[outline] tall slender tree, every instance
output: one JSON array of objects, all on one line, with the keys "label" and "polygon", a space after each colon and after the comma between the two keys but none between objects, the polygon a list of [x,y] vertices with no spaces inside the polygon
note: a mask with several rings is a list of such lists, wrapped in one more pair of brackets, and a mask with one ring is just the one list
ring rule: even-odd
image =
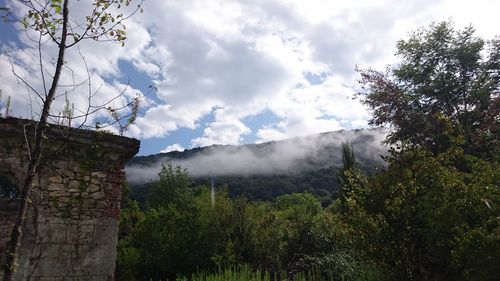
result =
[{"label": "tall slender tree", "polygon": [[337,179],[339,183],[340,191],[340,196],[339,196],[341,207],[341,209],[344,213],[346,210],[346,200],[348,196],[349,190],[348,191],[349,186],[347,183],[347,178],[349,173],[356,169],[356,160],[352,145],[352,144],[343,141],[342,146],[342,167],[338,170]]}]

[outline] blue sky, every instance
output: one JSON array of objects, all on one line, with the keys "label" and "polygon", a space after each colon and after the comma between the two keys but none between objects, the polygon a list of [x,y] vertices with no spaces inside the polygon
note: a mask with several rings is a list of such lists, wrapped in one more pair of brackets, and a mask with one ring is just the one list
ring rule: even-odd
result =
[{"label": "blue sky", "polygon": [[[409,1],[383,0],[362,1],[290,0],[263,0],[233,1],[221,0],[161,1],[145,0],[144,13],[136,15],[126,22],[128,39],[124,48],[112,43],[82,42],[79,50],[75,48],[68,50],[66,67],[61,80],[61,85],[88,81],[75,88],[59,87],[59,93],[67,92],[68,97],[78,110],[84,111],[89,105],[88,92],[96,93],[90,105],[102,103],[123,92],[119,99],[113,101],[113,107],[120,107],[138,94],[142,99],[141,108],[137,120],[125,134],[141,140],[141,155],[214,144],[240,144],[270,141],[334,130],[366,127],[370,113],[352,96],[358,89],[355,65],[383,69],[386,65],[396,63],[398,59],[393,56],[395,43],[411,31],[436,21],[452,19],[459,29],[473,23],[480,37],[493,38],[500,21],[496,14],[500,7],[498,1],[483,0],[473,1],[431,0]],[[40,108],[36,95],[28,90],[14,76],[11,69],[26,79],[35,90],[42,91],[43,87],[36,44],[31,39],[35,34],[24,32],[11,23],[2,23],[0,29],[0,83],[4,99],[11,95],[14,116],[35,117]],[[51,75],[56,48],[49,42],[42,47],[42,59],[46,77]],[[71,16],[75,23],[84,17],[89,1],[72,1],[70,7]],[[9,6],[16,15],[22,16],[26,12],[18,0],[0,0],[0,6]],[[54,103],[52,113],[56,116],[64,105],[63,94]],[[90,118],[89,123],[105,120],[107,113],[103,110]],[[157,87],[157,92],[146,94],[151,86]],[[85,62],[92,74],[90,78],[84,67]]]}]

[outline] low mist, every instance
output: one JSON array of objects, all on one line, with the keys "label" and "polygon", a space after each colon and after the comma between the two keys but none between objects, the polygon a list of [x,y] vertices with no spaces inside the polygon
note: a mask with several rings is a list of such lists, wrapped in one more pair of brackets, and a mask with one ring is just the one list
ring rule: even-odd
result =
[{"label": "low mist", "polygon": [[125,168],[128,182],[135,184],[147,183],[158,179],[158,174],[163,164],[179,165],[188,170],[190,175],[195,177],[210,176],[243,176],[266,175],[290,175],[322,168],[341,165],[341,146],[342,142],[352,143],[358,162],[368,164],[382,164],[381,156],[387,153],[387,147],[382,143],[387,133],[386,129],[379,128],[348,131],[329,132],[310,136],[260,144],[236,146],[227,146],[215,145],[199,149],[186,158],[178,157],[189,151],[181,153],[170,153],[160,154],[148,161],[148,156],[142,157],[141,161],[132,161]]}]

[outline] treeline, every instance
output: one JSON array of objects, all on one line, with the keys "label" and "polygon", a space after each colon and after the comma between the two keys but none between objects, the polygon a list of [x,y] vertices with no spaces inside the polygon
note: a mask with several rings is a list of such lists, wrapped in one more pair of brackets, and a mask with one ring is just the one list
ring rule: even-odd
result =
[{"label": "treeline", "polygon": [[147,199],[147,209],[143,213],[138,207],[137,202],[126,200],[122,217],[119,248],[117,276],[119,280],[172,280],[176,277],[189,276],[197,271],[214,271],[220,268],[230,268],[249,263],[253,269],[260,269],[274,274],[303,272],[313,269],[327,270],[339,276],[355,278],[365,275],[376,276],[377,272],[369,263],[365,263],[357,253],[351,249],[351,230],[347,228],[338,210],[338,203],[324,209],[317,198],[308,193],[298,193],[279,196],[275,202],[252,202],[243,197],[231,199],[224,188],[217,190],[214,205],[212,205],[210,189],[202,186],[190,189],[187,172],[179,167],[165,166],[160,173],[160,180],[152,186]]},{"label": "treeline", "polygon": [[372,109],[371,125],[389,124],[392,130],[387,139],[392,148],[386,159],[387,167],[372,176],[366,176],[360,171],[351,147],[344,144],[341,167],[337,179],[340,185],[339,197],[327,207],[322,206],[318,198],[308,193],[282,195],[272,202],[253,202],[242,197],[230,198],[225,190],[218,190],[213,207],[209,188],[204,187],[190,188],[188,174],[179,167],[165,166],[160,174],[160,180],[149,189],[143,211],[134,200],[125,200],[122,218],[118,251],[117,280],[171,280],[183,276],[188,278],[197,272],[215,272],[245,264],[253,270],[260,270],[280,276],[303,275],[308,272],[320,272],[312,281],[326,276],[337,280],[497,280],[500,275],[500,167],[500,40],[483,41],[475,36],[472,27],[457,31],[446,22],[416,31],[408,40],[398,42],[398,54],[402,59],[401,63],[385,72],[359,69],[363,90],[359,98]]},{"label": "treeline", "polygon": [[[497,166],[459,151],[433,156],[420,149],[392,158],[388,170],[368,180],[357,169],[347,169],[344,173],[343,200],[339,199],[327,208],[322,207],[319,199],[308,193],[298,193],[280,196],[273,202],[252,202],[243,197],[230,198],[226,190],[217,190],[213,206],[209,187],[190,188],[187,172],[179,167],[165,166],[161,172],[159,181],[153,185],[147,198],[145,211],[140,210],[137,202],[128,199],[124,201],[118,251],[117,280],[173,280],[177,277],[190,276],[199,271],[215,272],[220,269],[233,268],[246,264],[255,270],[259,269],[276,275],[303,273],[318,270],[338,280],[494,280],[500,273],[498,267],[500,260],[499,210],[500,194],[496,185],[500,179]],[[452,163],[459,163],[468,171],[459,171]]]},{"label": "treeline", "polygon": [[[308,192],[320,198],[323,206],[328,206],[338,197],[339,185],[336,176],[339,167],[331,166],[331,167],[319,169],[314,171],[304,172],[294,175],[258,175],[236,176],[202,177],[190,177],[192,186],[209,185],[213,179],[215,185],[222,186],[227,186],[227,192],[231,198],[243,195],[251,201],[274,201],[279,196],[292,193],[299,193]],[[131,197],[138,202],[141,207],[145,207],[146,198],[150,188],[155,184],[153,182],[139,185],[131,185]],[[362,167],[363,171],[368,170]]]}]

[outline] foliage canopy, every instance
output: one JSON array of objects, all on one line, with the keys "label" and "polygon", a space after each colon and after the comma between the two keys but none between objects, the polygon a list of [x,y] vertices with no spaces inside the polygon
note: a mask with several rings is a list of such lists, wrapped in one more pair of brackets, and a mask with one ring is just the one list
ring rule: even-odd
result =
[{"label": "foliage canopy", "polygon": [[364,91],[360,94],[364,103],[372,110],[373,116],[369,123],[378,126],[388,124],[393,129],[388,139],[388,143],[395,144],[399,142],[404,146],[416,146],[428,149],[434,153],[446,151],[452,144],[458,144],[470,154],[494,157],[499,154],[500,100],[500,39],[495,39],[487,42],[475,36],[474,28],[468,27],[462,30],[456,30],[450,22],[442,22],[413,32],[409,39],[398,41],[396,55],[402,59],[401,63],[382,72],[371,69],[359,70]]}]

